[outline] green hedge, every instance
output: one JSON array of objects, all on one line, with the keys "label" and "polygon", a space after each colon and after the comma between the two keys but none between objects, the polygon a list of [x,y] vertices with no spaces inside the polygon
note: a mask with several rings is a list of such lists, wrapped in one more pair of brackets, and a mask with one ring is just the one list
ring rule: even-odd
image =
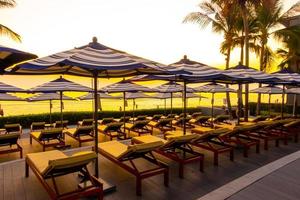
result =
[{"label": "green hedge", "polygon": [[[15,116],[1,117],[0,118],[0,127],[4,127],[4,124],[13,123],[20,123],[23,127],[27,128],[30,127],[31,123],[34,122],[44,121],[48,123],[49,123],[50,119],[50,118],[49,114],[45,113],[42,114],[22,115]],[[75,124],[79,121],[85,118],[92,118],[94,113],[90,112],[64,112],[62,117],[66,120],[69,120],[69,124]],[[146,115],[151,116],[155,114],[165,114],[165,110],[163,109],[146,109],[144,110],[138,110],[135,112],[135,116],[142,115]],[[115,111],[102,111],[98,113],[100,119],[105,118],[111,117],[116,118],[123,116],[123,112]],[[52,122],[59,121],[60,119],[60,113],[56,112],[57,113],[52,113]],[[188,113],[199,112],[199,108],[188,108],[187,111]],[[172,112],[178,114],[182,113],[182,108],[174,108]],[[128,116],[132,116],[132,113],[133,112],[130,111],[126,112],[127,117]],[[166,112],[167,114],[170,113],[170,109],[167,109]]]},{"label": "green hedge", "polygon": [[[271,104],[271,114],[280,113],[281,113],[281,104]],[[253,102],[249,102],[249,105],[250,115],[256,115],[256,109],[257,103]],[[267,103],[261,103],[261,114],[265,114],[268,115],[269,108],[269,104]],[[292,114],[293,110],[293,106],[291,105],[284,105],[284,113],[287,114]],[[297,107],[296,113],[300,113],[300,107]]]}]

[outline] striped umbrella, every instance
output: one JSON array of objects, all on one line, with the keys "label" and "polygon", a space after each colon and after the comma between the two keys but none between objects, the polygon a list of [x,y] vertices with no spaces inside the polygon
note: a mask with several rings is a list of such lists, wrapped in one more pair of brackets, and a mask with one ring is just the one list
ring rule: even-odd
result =
[{"label": "striped umbrella", "polygon": [[[171,101],[170,100],[171,108],[171,113],[169,114],[172,114],[173,108],[173,93],[179,92],[183,92],[184,90],[184,86],[175,82],[176,81],[169,81],[169,82],[155,88],[156,89],[161,93],[167,93],[171,96],[169,97]],[[194,92],[193,88],[187,87],[186,90],[190,93]],[[166,105],[166,101],[165,99],[165,103]]]},{"label": "striped umbrella", "polygon": [[60,96],[60,102],[61,120],[61,124],[63,121],[63,92],[67,91],[90,92],[93,90],[90,88],[79,84],[68,80],[61,77],[59,78],[54,80],[35,87],[28,90],[30,92],[39,92],[48,93],[59,92]]},{"label": "striped umbrella", "polygon": [[296,116],[297,98],[297,97],[300,93],[300,88],[298,87],[295,87],[285,90],[285,93],[288,94],[292,94],[294,95],[293,110],[293,116]]},{"label": "striped umbrella", "polygon": [[[214,115],[214,97],[215,93],[220,93],[233,92],[237,92],[234,89],[226,87],[222,85],[214,83],[210,83],[208,84],[194,88],[197,92],[203,92],[212,93],[212,98],[211,103],[212,107],[211,112],[211,116],[213,119]],[[211,124],[213,127],[213,120]]]},{"label": "striped umbrella", "polygon": [[269,117],[271,113],[271,95],[274,94],[282,94],[284,92],[282,88],[271,85],[269,85],[267,86],[261,87],[254,89],[250,91],[251,93],[268,94],[269,96],[268,104],[269,110]]},{"label": "striped umbrella", "polygon": [[136,104],[135,99],[148,98],[154,98],[151,96],[147,95],[142,92],[126,92],[125,97],[126,95],[126,99],[132,99],[133,103],[133,113],[132,111],[133,116],[133,120],[134,120],[135,114],[135,108],[137,107]]},{"label": "striped umbrella", "polygon": [[26,92],[26,91],[22,89],[8,84],[1,82],[0,83],[0,93],[11,92]]},{"label": "striped umbrella", "polygon": [[[53,100],[74,100],[73,98],[63,95],[61,96],[60,94],[56,93],[42,93],[37,95],[36,95],[32,97],[27,98],[26,100],[30,102],[41,101],[48,101],[49,99],[49,105],[50,111],[49,109],[50,119],[50,125],[52,122],[52,110],[53,106],[52,102]],[[63,102],[61,101],[61,106],[63,109]]]},{"label": "striped umbrella", "polygon": [[[127,96],[125,95],[129,93],[128,92],[134,93],[139,92],[155,92],[158,90],[151,88],[150,88],[140,85],[133,83],[127,80],[125,80],[112,84],[100,89],[101,91],[111,93],[115,93],[122,92],[123,94],[123,116],[125,119],[126,113],[126,102]],[[125,126],[125,120],[124,122],[124,128]]]},{"label": "striped umbrella", "polygon": [[[101,99],[120,99],[123,97],[121,96],[112,96],[107,94],[103,92],[101,92],[97,94],[98,96],[97,100],[98,98],[99,102],[98,100],[98,106],[101,111],[102,109]],[[93,93],[89,93],[87,94],[82,96],[77,99],[81,100],[94,100],[94,95]]]},{"label": "striped umbrella", "polygon": [[[24,99],[18,97],[10,94],[4,93],[0,93],[0,101],[24,101]],[[4,116],[2,115],[4,115],[3,109],[1,107],[1,103],[0,105],[0,115]]]},{"label": "striped umbrella", "polygon": [[[97,113],[98,107],[97,93],[98,87],[98,78],[125,77],[144,74],[166,74],[170,73],[163,69],[163,65],[149,60],[145,59],[108,47],[97,42],[97,38],[95,36],[92,42],[87,45],[67,51],[55,54],[29,62],[24,63],[11,68],[8,72],[12,74],[35,74],[33,75],[42,74],[68,74],[82,76],[93,77],[94,81],[94,112],[95,150],[98,154],[98,129],[97,125],[98,117]],[[95,167],[95,176],[98,177],[98,161],[96,158]]]},{"label": "striped umbrella", "polygon": [[6,68],[17,63],[22,62],[28,60],[37,58],[37,56],[33,54],[25,52],[15,49],[7,47],[0,45],[0,63],[1,69],[0,67],[0,72],[3,73],[5,69]]}]

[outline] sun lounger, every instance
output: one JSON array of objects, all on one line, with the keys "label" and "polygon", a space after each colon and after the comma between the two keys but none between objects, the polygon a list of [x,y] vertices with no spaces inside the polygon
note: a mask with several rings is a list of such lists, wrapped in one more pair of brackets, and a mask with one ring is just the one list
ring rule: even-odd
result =
[{"label": "sun lounger", "polygon": [[[27,154],[25,161],[25,176],[29,178],[29,168],[31,169],[43,186],[48,193],[51,199],[70,199],[78,199],[81,197],[95,196],[99,199],[103,199],[103,185],[93,176],[88,172],[87,166],[90,162],[97,159],[97,155],[93,152],[90,151],[86,152],[80,152],[75,154],[71,156],[66,155],[60,151],[56,150],[51,151]],[[70,174],[78,172],[84,175],[85,183],[90,183],[83,187],[79,187],[72,191],[63,193],[60,192],[60,184],[56,181],[57,177],[61,177]],[[64,181],[70,181],[69,178]]]},{"label": "sun lounger", "polygon": [[81,147],[81,144],[85,142],[95,141],[94,140],[94,131],[93,126],[80,126],[76,128],[71,128],[63,130],[64,134],[65,133],[74,139],[79,142],[79,147]]},{"label": "sun lounger", "polygon": [[4,126],[6,133],[10,134],[11,133],[17,133],[21,135],[22,133],[22,126],[19,124],[5,124]]},{"label": "sun lounger", "polygon": [[136,121],[142,121],[147,119],[147,116],[145,115],[139,115],[141,116],[137,116],[135,120]]},{"label": "sun lounger", "polygon": [[208,116],[199,116],[197,117],[189,120],[189,122],[190,124],[195,125],[207,126],[211,124],[208,123],[208,120],[211,118]]},{"label": "sun lounger", "polygon": [[244,126],[237,127],[232,130],[228,131],[230,132],[225,133],[219,137],[223,142],[228,144],[229,145],[237,146],[238,147],[242,147],[244,150],[244,157],[248,157],[248,152],[250,148],[250,147],[255,146],[256,148],[256,153],[259,153],[260,151],[260,141],[257,139],[252,138],[246,134],[249,132],[252,132],[257,130],[261,128],[259,125],[246,125]]},{"label": "sun lounger", "polygon": [[47,123],[43,122],[32,122],[30,129],[30,132],[35,131],[40,131],[45,129],[45,124]]},{"label": "sun lounger", "polygon": [[[136,194],[141,196],[142,192],[142,180],[160,174],[164,174],[164,182],[165,186],[168,186],[168,172],[169,170],[167,165],[156,159],[152,153],[152,151],[158,148],[164,144],[160,141],[151,143],[130,145],[128,146],[120,142],[116,141],[110,141],[98,144],[99,152],[101,155],[113,162],[135,176],[136,178]],[[145,165],[148,166],[154,166],[152,167],[146,167],[149,169],[143,170],[138,168],[134,161],[137,159],[143,159],[151,163],[151,165]]]},{"label": "sun lounger", "polygon": [[32,131],[30,134],[30,144],[32,144],[32,139],[33,139],[39,143],[42,147],[44,152],[47,147],[64,146],[65,146],[65,144],[63,136],[62,128],[50,128],[52,129],[47,129],[39,131]]},{"label": "sun lounger", "polygon": [[[184,119],[185,118],[181,117],[180,118],[172,120],[172,125],[174,126],[183,127],[184,125]],[[189,123],[189,120],[193,119],[190,117],[186,117],[185,121],[186,127],[187,128],[193,128],[194,126]]]},{"label": "sun lounger", "polygon": [[[60,121],[56,121],[53,126],[55,128],[59,128],[64,127],[62,128],[67,128],[67,126],[69,122],[68,120],[63,120],[62,122]],[[63,123],[63,127],[62,125]]]},{"label": "sun lounger", "polygon": [[230,116],[228,115],[219,115],[217,116],[213,119],[213,123],[217,124],[220,123],[228,123],[228,121],[230,118]]},{"label": "sun lounger", "polygon": [[120,122],[124,122],[122,123],[126,122],[125,123],[130,121],[130,117],[128,116],[124,116],[126,117],[122,117],[117,121]]},{"label": "sun lounger", "polygon": [[200,171],[204,172],[203,171],[203,167],[204,155],[193,150],[189,143],[193,140],[199,136],[195,135],[180,135],[176,134],[172,135],[171,133],[166,136],[167,140],[162,139],[158,137],[150,135],[135,137],[132,140],[133,143],[140,144],[145,144],[149,143],[162,141],[164,144],[160,147],[155,150],[155,152],[160,154],[178,163],[179,165],[179,177],[182,178],[184,177],[184,165],[193,162],[199,162],[200,166]]},{"label": "sun lounger", "polygon": [[94,123],[94,119],[83,119],[83,120],[78,122],[77,125],[78,126],[92,126]]},{"label": "sun lounger", "polygon": [[248,121],[249,122],[256,123],[257,122],[264,121],[269,117],[267,116],[260,115],[258,116],[257,116],[253,118],[249,118]]},{"label": "sun lounger", "polygon": [[190,116],[194,119],[195,119],[203,114],[201,113],[203,112],[196,112],[194,113]]},{"label": "sun lounger", "polygon": [[175,118],[176,114],[169,114],[165,117],[168,118]]},{"label": "sun lounger", "polygon": [[11,133],[7,134],[1,134],[0,137],[0,147],[9,147],[7,148],[0,149],[0,154],[3,154],[15,152],[20,152],[20,158],[24,157],[23,156],[22,152],[22,147],[18,144],[18,140],[20,136],[20,134],[18,133]]},{"label": "sun lounger", "polygon": [[130,133],[133,132],[138,133],[139,137],[142,134],[150,134],[148,133],[152,134],[152,130],[147,127],[148,123],[149,125],[150,120],[143,120],[141,121],[136,121],[133,123],[126,123],[125,126],[125,130],[129,131],[128,132],[128,136],[130,136]]},{"label": "sun lounger", "polygon": [[113,122],[106,124],[98,125],[98,130],[99,132],[104,134],[108,136],[109,136],[110,140],[111,140],[116,137],[116,138],[121,139],[126,139],[126,133],[121,130],[121,128],[123,125],[123,123],[121,122]]},{"label": "sun lounger", "polygon": [[103,118],[103,120],[101,120],[99,124],[104,125],[115,122],[115,119],[113,118]]},{"label": "sun lounger", "polygon": [[219,162],[219,154],[228,153],[229,153],[229,157],[232,162],[234,159],[234,148],[231,146],[227,144],[221,139],[220,138],[221,135],[230,131],[231,130],[224,128],[220,128],[222,129],[206,129],[206,131],[202,130],[199,137],[193,140],[191,143],[194,146],[213,152],[214,156],[213,164],[217,166]]},{"label": "sun lounger", "polygon": [[173,118],[167,118],[165,119],[160,119],[160,120],[156,122],[157,121],[150,121],[148,124],[149,128],[150,126],[152,130],[152,134],[154,129],[154,128],[159,129],[162,133],[166,133],[164,132],[169,131],[176,130],[176,128],[172,126],[172,124]]},{"label": "sun lounger", "polygon": [[152,116],[151,121],[157,121],[161,119],[163,115],[153,115],[153,118]]}]

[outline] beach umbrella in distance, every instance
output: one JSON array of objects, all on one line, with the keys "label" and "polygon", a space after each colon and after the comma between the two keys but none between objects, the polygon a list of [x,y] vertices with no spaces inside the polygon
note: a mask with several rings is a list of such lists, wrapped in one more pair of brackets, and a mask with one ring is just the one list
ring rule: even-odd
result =
[{"label": "beach umbrella in distance", "polygon": [[3,73],[5,69],[6,68],[11,66],[17,63],[23,62],[24,61],[33,59],[37,58],[37,56],[33,54],[26,52],[22,51],[12,48],[7,47],[0,45],[0,73]]},{"label": "beach umbrella in distance", "polygon": [[0,83],[0,93],[13,92],[26,92],[25,90],[11,85],[1,82]]},{"label": "beach umbrella in distance", "polygon": [[133,103],[133,120],[134,122],[135,114],[135,109],[138,109],[136,108],[137,106],[135,101],[136,99],[149,98],[154,98],[151,96],[147,95],[142,92],[126,92],[125,97],[126,95],[126,99],[132,99]]},{"label": "beach umbrella in distance", "polygon": [[[94,102],[94,124],[95,138],[94,151],[98,154],[98,128],[97,124],[98,118],[97,112],[98,108],[98,101],[97,97],[98,87],[98,78],[128,77],[137,75],[148,74],[170,74],[164,68],[162,64],[139,57],[130,54],[119,50],[114,49],[99,43],[98,42],[96,37],[94,37],[92,42],[84,46],[48,56],[21,64],[18,65],[12,68],[8,71],[11,74],[18,74],[22,75],[27,74],[35,75],[44,74],[68,74],[88,77],[92,77],[94,82],[94,95],[95,93]],[[99,173],[98,161],[96,158],[95,165],[95,176],[98,177]]]},{"label": "beach umbrella in distance", "polygon": [[295,87],[293,88],[287,89],[285,92],[285,93],[290,94],[294,94],[293,110],[293,116],[296,116],[297,98],[297,94],[298,96],[300,93],[300,89],[299,87]]},{"label": "beach umbrella in distance", "polygon": [[[126,101],[127,97],[126,94],[130,94],[128,92],[132,93],[141,92],[155,92],[158,90],[151,88],[136,84],[127,80],[124,80],[113,84],[112,84],[100,89],[103,92],[113,93],[117,93],[122,92],[123,94],[123,116],[125,119],[126,113]],[[125,120],[124,122],[124,128],[125,126]]]},{"label": "beach umbrella in distance", "polygon": [[[0,101],[24,101],[24,99],[18,97],[10,94],[4,93],[0,93]],[[1,103],[0,105],[0,115],[4,116],[2,115],[4,115],[3,109],[1,107]]]},{"label": "beach umbrella in distance", "polygon": [[[300,83],[300,74],[298,73],[293,72],[286,68],[284,68],[276,72],[272,73],[272,75],[280,80],[279,83],[283,85],[282,99],[281,108],[281,117],[283,118],[284,113],[284,109],[285,93],[285,86],[288,85],[299,85]],[[296,98],[296,95],[294,95],[294,98]],[[297,99],[294,99],[294,103],[296,100]]]},{"label": "beach umbrella in distance", "polygon": [[282,88],[271,85],[269,85],[267,86],[261,87],[254,89],[249,92],[253,93],[264,94],[268,94],[269,96],[268,103],[269,109],[268,113],[269,111],[269,117],[271,113],[271,95],[274,94],[281,94],[283,93],[283,89]]},{"label": "beach umbrella in distance", "polygon": [[[123,97],[121,96],[112,96],[107,94],[103,92],[102,92],[98,93],[99,106],[98,104],[98,106],[100,110],[102,110],[101,101],[101,99],[120,99]],[[93,93],[89,93],[87,94],[82,96],[77,99],[81,100],[94,100],[94,95]]]},{"label": "beach umbrella in distance", "polygon": [[[179,92],[183,92],[184,90],[184,86],[181,84],[179,84],[174,81],[169,81],[169,82],[159,86],[158,86],[154,88],[159,91],[161,93],[168,93],[170,95],[169,99],[170,97],[171,113],[169,114],[172,114],[173,110],[173,93]],[[193,88],[187,87],[186,90],[189,94],[190,93],[194,92]],[[166,104],[166,99],[165,102]]]},{"label": "beach umbrella in distance", "polygon": [[[43,93],[30,97],[26,99],[28,102],[45,101],[49,101],[49,104],[50,124],[52,123],[52,110],[53,106],[52,101],[55,100],[74,100],[73,98],[63,95],[61,96],[60,94],[56,93]],[[61,107],[63,107],[63,102],[61,102]]]},{"label": "beach umbrella in distance", "polygon": [[63,92],[69,91],[78,92],[91,92],[92,90],[91,88],[84,86],[74,82],[68,80],[62,77],[59,78],[54,80],[40,85],[35,87],[28,90],[28,92],[36,93],[40,93],[40,92],[44,93],[48,93],[59,92],[60,98],[60,105],[61,119],[61,123],[63,123]]},{"label": "beach umbrella in distance", "polygon": [[[213,120],[214,115],[214,97],[215,93],[220,93],[233,92],[237,92],[234,89],[226,87],[222,85],[214,83],[210,83],[208,84],[194,88],[196,90],[194,91],[201,92],[212,93],[212,97],[211,104],[212,105],[211,112],[211,116]],[[211,125],[213,126],[213,121],[212,121]]]}]

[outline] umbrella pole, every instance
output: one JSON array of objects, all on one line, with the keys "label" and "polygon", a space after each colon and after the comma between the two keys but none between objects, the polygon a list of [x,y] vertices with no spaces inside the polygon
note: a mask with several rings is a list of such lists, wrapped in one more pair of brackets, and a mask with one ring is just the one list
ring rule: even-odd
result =
[{"label": "umbrella pole", "polygon": [[123,122],[124,134],[125,132],[125,122],[126,110],[125,105],[126,107],[126,95],[124,91],[123,93]]},{"label": "umbrella pole", "polygon": [[183,114],[184,112],[183,119],[183,135],[186,135],[186,81],[184,81],[184,87],[183,98],[184,102],[182,103],[184,103],[183,108],[184,106],[183,112],[184,110]]},{"label": "umbrella pole", "polygon": [[171,102],[170,100],[171,106],[171,110],[170,114],[172,115],[173,111],[173,93],[169,93],[171,94]]},{"label": "umbrella pole", "polygon": [[52,124],[52,100],[50,98],[49,102],[50,100],[50,124]]},{"label": "umbrella pole", "polygon": [[285,85],[283,85],[282,96],[281,109],[281,119],[285,118],[284,117],[284,104],[285,96],[284,98],[285,89]]},{"label": "umbrella pole", "polygon": [[269,117],[271,117],[271,94],[269,94],[269,102],[268,100],[269,108]]},{"label": "umbrella pole", "polygon": [[297,96],[298,95],[294,94],[294,98],[293,101],[294,99],[293,106],[293,117],[297,116],[296,115],[296,108],[297,100]]},{"label": "umbrella pole", "polygon": [[[98,112],[97,114],[98,108],[98,93],[97,95],[98,87],[98,83],[97,85],[98,79],[98,73],[96,70],[94,73],[94,131],[95,139],[94,150],[97,155],[98,155]],[[95,177],[97,178],[99,177],[98,160],[97,158],[95,161]]]},{"label": "umbrella pole", "polygon": [[62,101],[63,97],[62,99],[63,93],[64,92],[60,91],[60,107],[61,117],[60,115],[61,125],[63,129],[63,99]]},{"label": "umbrella pole", "polygon": [[136,120],[134,119],[135,117],[135,99],[133,99],[133,122]]},{"label": "umbrella pole", "polygon": [[164,111],[164,115],[166,115],[167,111],[166,113],[166,97],[164,100],[164,109],[165,107]]},{"label": "umbrella pole", "polygon": [[240,83],[238,86],[238,103],[237,101],[238,105],[238,109],[237,124],[239,125],[240,124],[241,110],[241,105],[242,91],[242,86]]},{"label": "umbrella pole", "polygon": [[214,93],[212,93],[212,98],[211,103],[212,107],[211,114],[211,121],[212,119],[211,123],[211,126],[213,129],[214,125]]}]

